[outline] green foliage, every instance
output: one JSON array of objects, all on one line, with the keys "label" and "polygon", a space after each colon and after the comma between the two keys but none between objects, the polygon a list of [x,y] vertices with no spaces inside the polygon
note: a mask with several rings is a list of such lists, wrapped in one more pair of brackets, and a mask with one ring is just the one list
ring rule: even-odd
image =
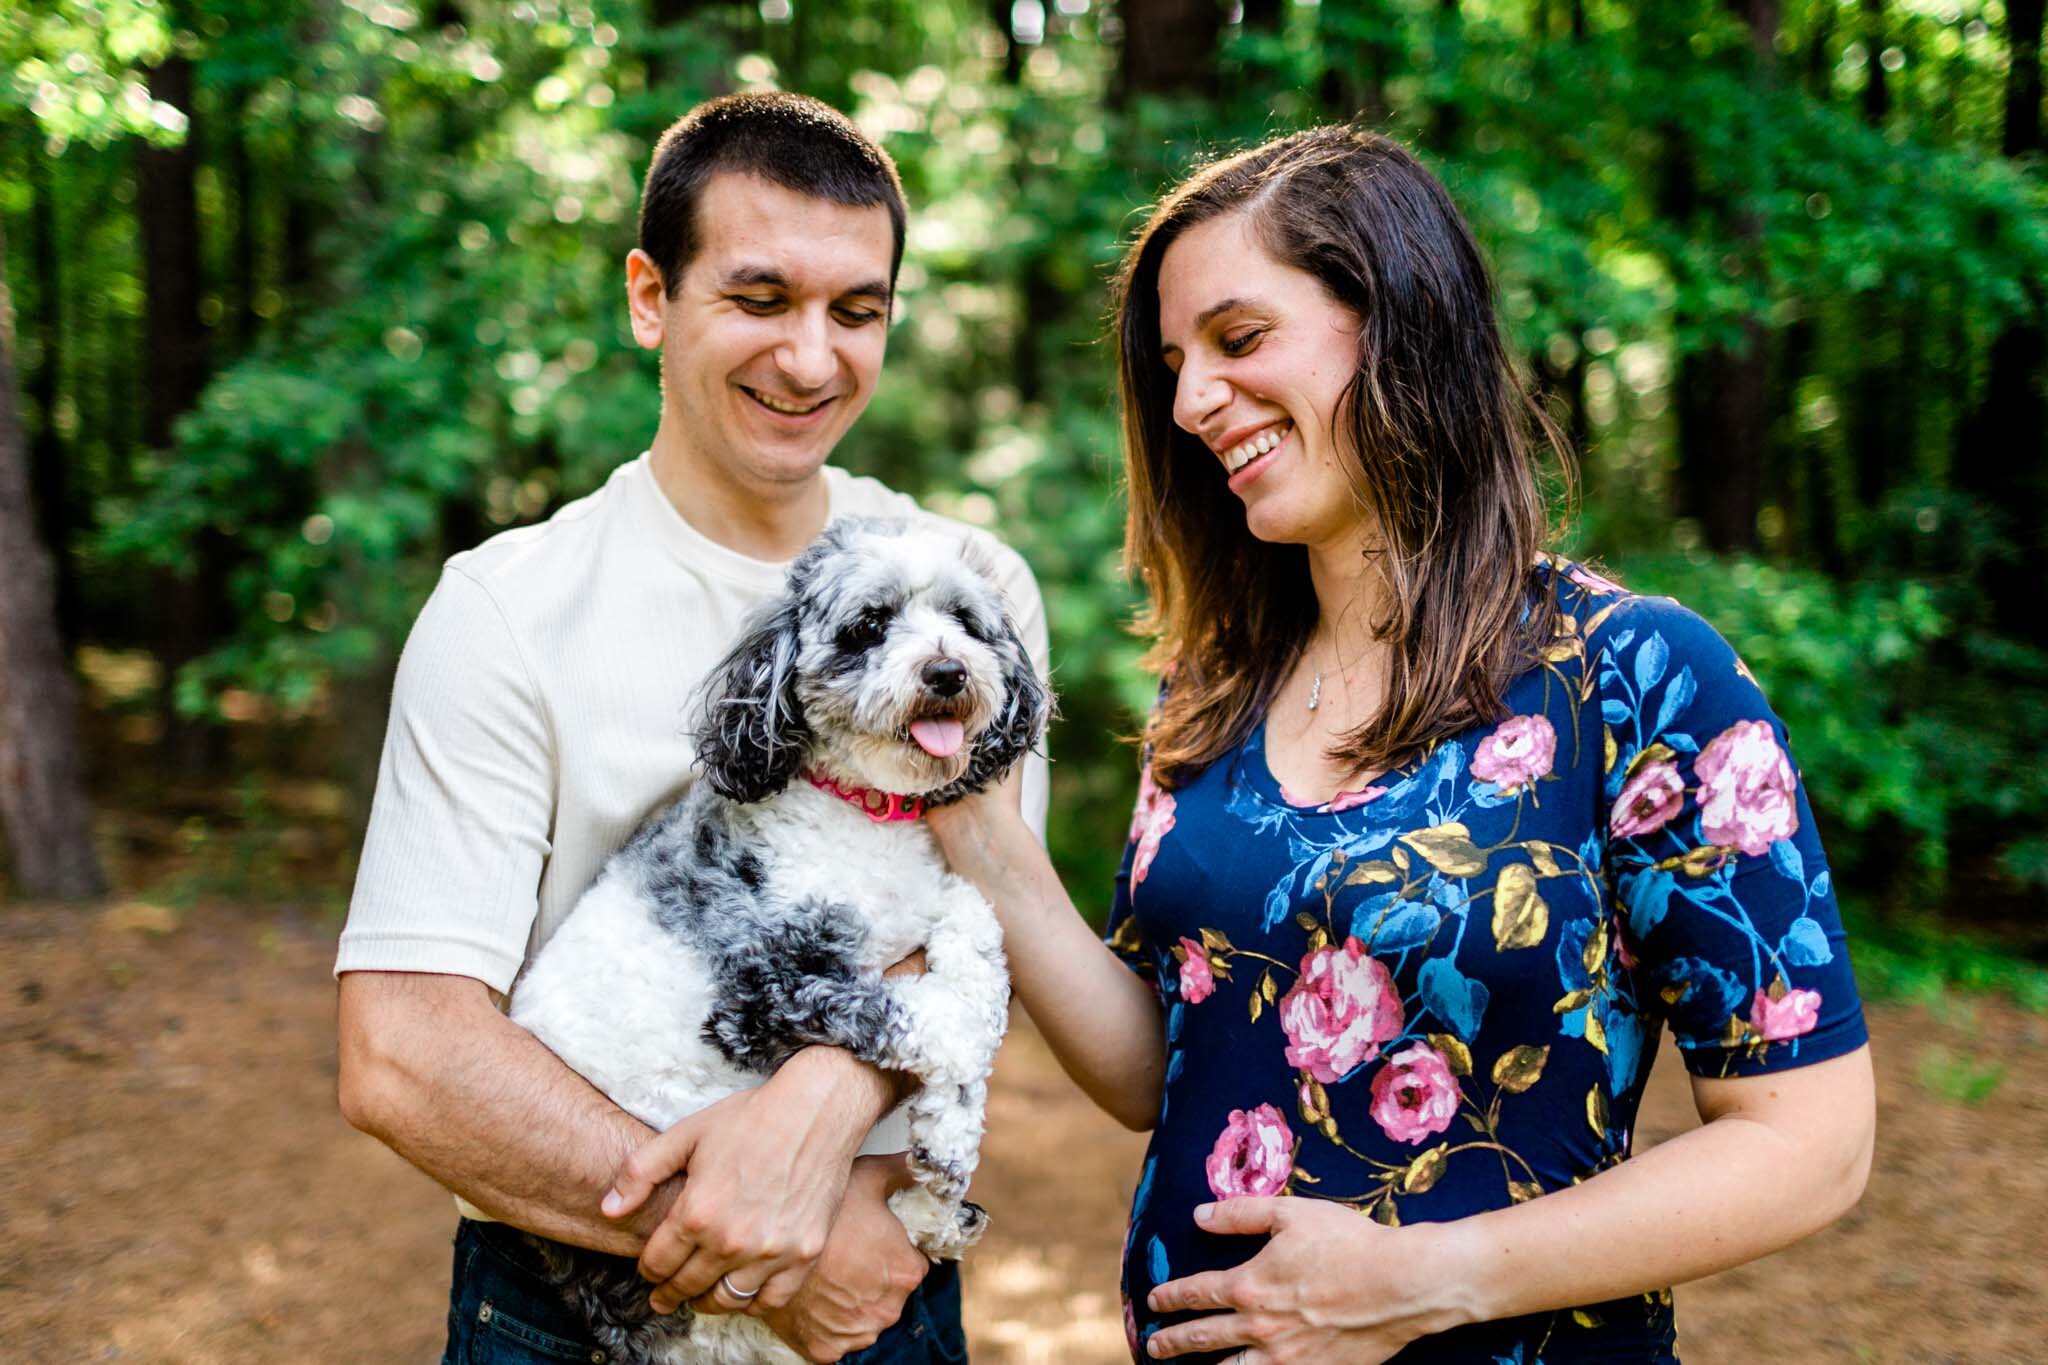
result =
[{"label": "green foliage", "polygon": [[1923,1050],[1918,1059],[1917,1078],[1922,1086],[1950,1102],[1971,1106],[1982,1104],[1995,1093],[2007,1075],[2008,1067],[2001,1062],[1960,1057],[1944,1048],[1934,1045]]},{"label": "green foliage", "polygon": [[1954,586],[1905,576],[1839,583],[1813,571],[1742,561],[1641,556],[1623,560],[1625,582],[1637,590],[1676,596],[1715,624],[1735,645],[1784,721],[1830,850],[1846,885],[1910,902],[1939,892],[1957,849],[1983,854],[1988,843],[2024,848],[2017,835],[2048,825],[2048,774],[2034,758],[2048,740],[2048,710],[2030,702],[2048,682],[2048,657],[2010,645],[1992,643],[1974,620],[1972,595]]},{"label": "green foliage", "polygon": [[[2023,560],[1954,468],[2000,329],[2038,319],[2048,287],[2048,195],[2039,164],[1999,156],[2010,35],[1987,0],[1880,8],[1890,58],[1866,41],[1864,7],[1787,0],[1763,65],[1752,32],[1720,2],[1336,0],[1282,6],[1277,28],[1227,30],[1213,96],[1172,99],[1119,90],[1116,24],[1144,22],[1145,5],[1049,6],[1045,42],[1010,48],[984,4],[798,0],[780,24],[751,4],[703,4],[666,29],[626,0],[527,0],[503,7],[352,0],[311,10],[270,0],[61,1],[0,12],[0,222],[12,250],[30,420],[65,450],[78,516],[63,547],[86,587],[81,634],[119,644],[144,634],[132,608],[154,578],[205,559],[223,570],[233,622],[175,682],[188,712],[216,715],[231,688],[310,715],[337,684],[387,668],[442,559],[500,528],[545,516],[645,447],[659,412],[655,365],[624,330],[621,266],[653,137],[700,97],[759,82],[807,90],[845,107],[894,153],[914,206],[885,382],[837,458],[1011,539],[1036,566],[1048,600],[1063,718],[1055,733],[1054,849],[1083,902],[1105,898],[1136,778],[1127,736],[1153,692],[1126,626],[1138,599],[1122,575],[1112,358],[1101,342],[1110,271],[1147,203],[1206,153],[1353,114],[1408,141],[1444,176],[1491,259],[1513,348],[1583,445],[1586,496],[1573,542],[1614,559],[1634,586],[1675,593],[1735,638],[1787,722],[1850,898],[1888,906],[1934,899],[1965,874],[2008,898],[2048,892],[2048,663],[1990,612],[1988,586]],[[146,93],[152,64],[174,51],[193,59],[215,376],[167,451],[138,448],[144,287],[133,158],[137,137],[174,142],[187,130]],[[1761,321],[1770,329],[1770,464],[1758,517],[1762,558],[1714,561],[1672,511],[1685,366]],[[60,284],[33,277],[31,244],[54,232]],[[2018,434],[2013,459],[2048,470],[2048,453]],[[1882,112],[1865,98],[1876,69],[1889,73]]]}]

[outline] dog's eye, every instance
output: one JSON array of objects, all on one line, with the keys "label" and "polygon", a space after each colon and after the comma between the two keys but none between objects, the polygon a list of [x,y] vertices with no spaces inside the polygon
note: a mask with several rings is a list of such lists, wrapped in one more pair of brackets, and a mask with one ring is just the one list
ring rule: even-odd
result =
[{"label": "dog's eye", "polygon": [[993,643],[994,636],[985,623],[966,607],[955,608],[952,614],[964,630],[973,638],[985,644]]},{"label": "dog's eye", "polygon": [[866,651],[881,643],[885,636],[891,613],[886,608],[870,607],[837,634],[836,643],[841,650],[849,653]]}]

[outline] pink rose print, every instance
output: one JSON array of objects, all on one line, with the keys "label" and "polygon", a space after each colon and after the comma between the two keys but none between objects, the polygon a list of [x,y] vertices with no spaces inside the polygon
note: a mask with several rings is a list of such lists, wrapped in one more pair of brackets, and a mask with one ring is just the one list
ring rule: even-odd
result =
[{"label": "pink rose print", "polygon": [[1457,1082],[1441,1054],[1428,1044],[1417,1043],[1388,1056],[1387,1063],[1372,1080],[1370,1113],[1386,1135],[1394,1141],[1417,1144],[1448,1128],[1458,1111],[1461,1098]]},{"label": "pink rose print", "polygon": [[1301,797],[1288,790],[1284,784],[1278,784],[1282,799],[1289,805],[1297,807],[1313,807],[1318,814],[1339,813],[1367,804],[1385,794],[1386,788],[1379,786],[1370,786],[1353,791],[1343,791],[1338,793],[1328,802],[1317,804],[1310,799]]},{"label": "pink rose print", "polygon": [[1183,936],[1179,941],[1186,953],[1181,965],[1179,982],[1182,998],[1189,1004],[1198,1004],[1209,997],[1215,989],[1215,981],[1207,951],[1201,943]]},{"label": "pink rose print", "polygon": [[1710,742],[1700,754],[1694,767],[1700,782],[1698,797],[1704,836],[1713,844],[1733,846],[1752,856],[1765,853],[1771,844],[1791,836],[1797,830],[1796,781],[1790,764],[1767,721],[1741,720]]},{"label": "pink rose print", "polygon": [[1280,1195],[1290,1180],[1293,1162],[1294,1139],[1286,1120],[1268,1103],[1251,1111],[1231,1110],[1224,1130],[1219,1136],[1205,1165],[1209,1187],[1218,1199]]},{"label": "pink rose print", "polygon": [[1817,990],[1790,989],[1780,999],[1773,1001],[1766,990],[1757,990],[1752,1005],[1750,1024],[1763,1039],[1774,1042],[1789,1040],[1811,1032],[1816,1026],[1822,996]]},{"label": "pink rose print", "polygon": [[1471,763],[1471,769],[1475,776],[1511,793],[1531,784],[1551,771],[1555,752],[1556,734],[1548,719],[1539,714],[1511,717],[1480,742]]},{"label": "pink rose print", "polygon": [[1357,1066],[1376,1058],[1381,1045],[1400,1035],[1404,1020],[1399,994],[1385,965],[1369,955],[1356,937],[1347,937],[1342,946],[1317,949],[1303,958],[1298,979],[1278,1003],[1280,1022],[1289,1042],[1284,1054],[1289,1064],[1306,1069],[1317,1080],[1331,1084]]},{"label": "pink rose print", "polygon": [[1626,589],[1619,584],[1579,564],[1573,564],[1566,574],[1568,578],[1581,586],[1597,593],[1625,593]]},{"label": "pink rose print", "polygon": [[1142,773],[1136,808],[1128,839],[1137,845],[1132,868],[1131,881],[1133,889],[1144,881],[1162,839],[1174,827],[1176,802],[1173,794],[1158,788],[1148,763]]},{"label": "pink rose print", "polygon": [[1684,784],[1674,763],[1659,760],[1646,764],[1629,779],[1616,800],[1611,815],[1610,831],[1616,838],[1637,838],[1657,831],[1678,814],[1683,802]]},{"label": "pink rose print", "polygon": [[1343,791],[1335,795],[1332,800],[1318,809],[1325,813],[1338,813],[1365,805],[1385,794],[1386,788],[1379,786],[1369,786],[1355,791]]},{"label": "pink rose print", "polygon": [[1132,1302],[1126,1297],[1122,1303],[1123,1318],[1128,1346],[1134,1358],[1140,1357],[1140,1340]]}]

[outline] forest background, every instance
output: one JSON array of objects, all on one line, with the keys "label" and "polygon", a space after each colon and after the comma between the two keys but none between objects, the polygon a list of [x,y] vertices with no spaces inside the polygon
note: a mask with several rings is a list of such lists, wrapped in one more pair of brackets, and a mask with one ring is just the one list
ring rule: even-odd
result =
[{"label": "forest background", "polygon": [[1578,449],[1581,482],[1563,547],[1698,608],[1738,644],[1787,722],[1871,971],[2007,984],[2043,1004],[2048,896],[2048,227],[2039,0],[837,0],[525,0],[507,5],[418,0],[17,0],[0,7],[0,250],[14,318],[0,351],[0,802],[16,891],[55,896],[146,882],[175,905],[215,892],[340,906],[371,787],[396,653],[445,556],[547,514],[645,447],[658,413],[655,361],[627,335],[621,267],[653,138],[700,97],[755,85],[802,89],[847,110],[898,159],[914,209],[885,381],[837,459],[1011,540],[1045,586],[1061,697],[1051,839],[1079,900],[1104,904],[1136,780],[1127,735],[1151,692],[1127,629],[1136,594],[1122,574],[1112,358],[1102,343],[1109,270],[1149,201],[1204,154],[1309,123],[1350,117],[1406,140],[1446,181],[1492,257],[1511,346]]}]

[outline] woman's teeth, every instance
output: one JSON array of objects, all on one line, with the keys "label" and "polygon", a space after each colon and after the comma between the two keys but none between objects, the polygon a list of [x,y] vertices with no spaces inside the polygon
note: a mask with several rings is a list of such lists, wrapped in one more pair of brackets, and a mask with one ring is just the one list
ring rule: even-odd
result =
[{"label": "woman's teeth", "polygon": [[1263,431],[1226,453],[1224,457],[1228,473],[1234,474],[1255,458],[1277,447],[1291,429],[1292,422],[1283,422]]}]

